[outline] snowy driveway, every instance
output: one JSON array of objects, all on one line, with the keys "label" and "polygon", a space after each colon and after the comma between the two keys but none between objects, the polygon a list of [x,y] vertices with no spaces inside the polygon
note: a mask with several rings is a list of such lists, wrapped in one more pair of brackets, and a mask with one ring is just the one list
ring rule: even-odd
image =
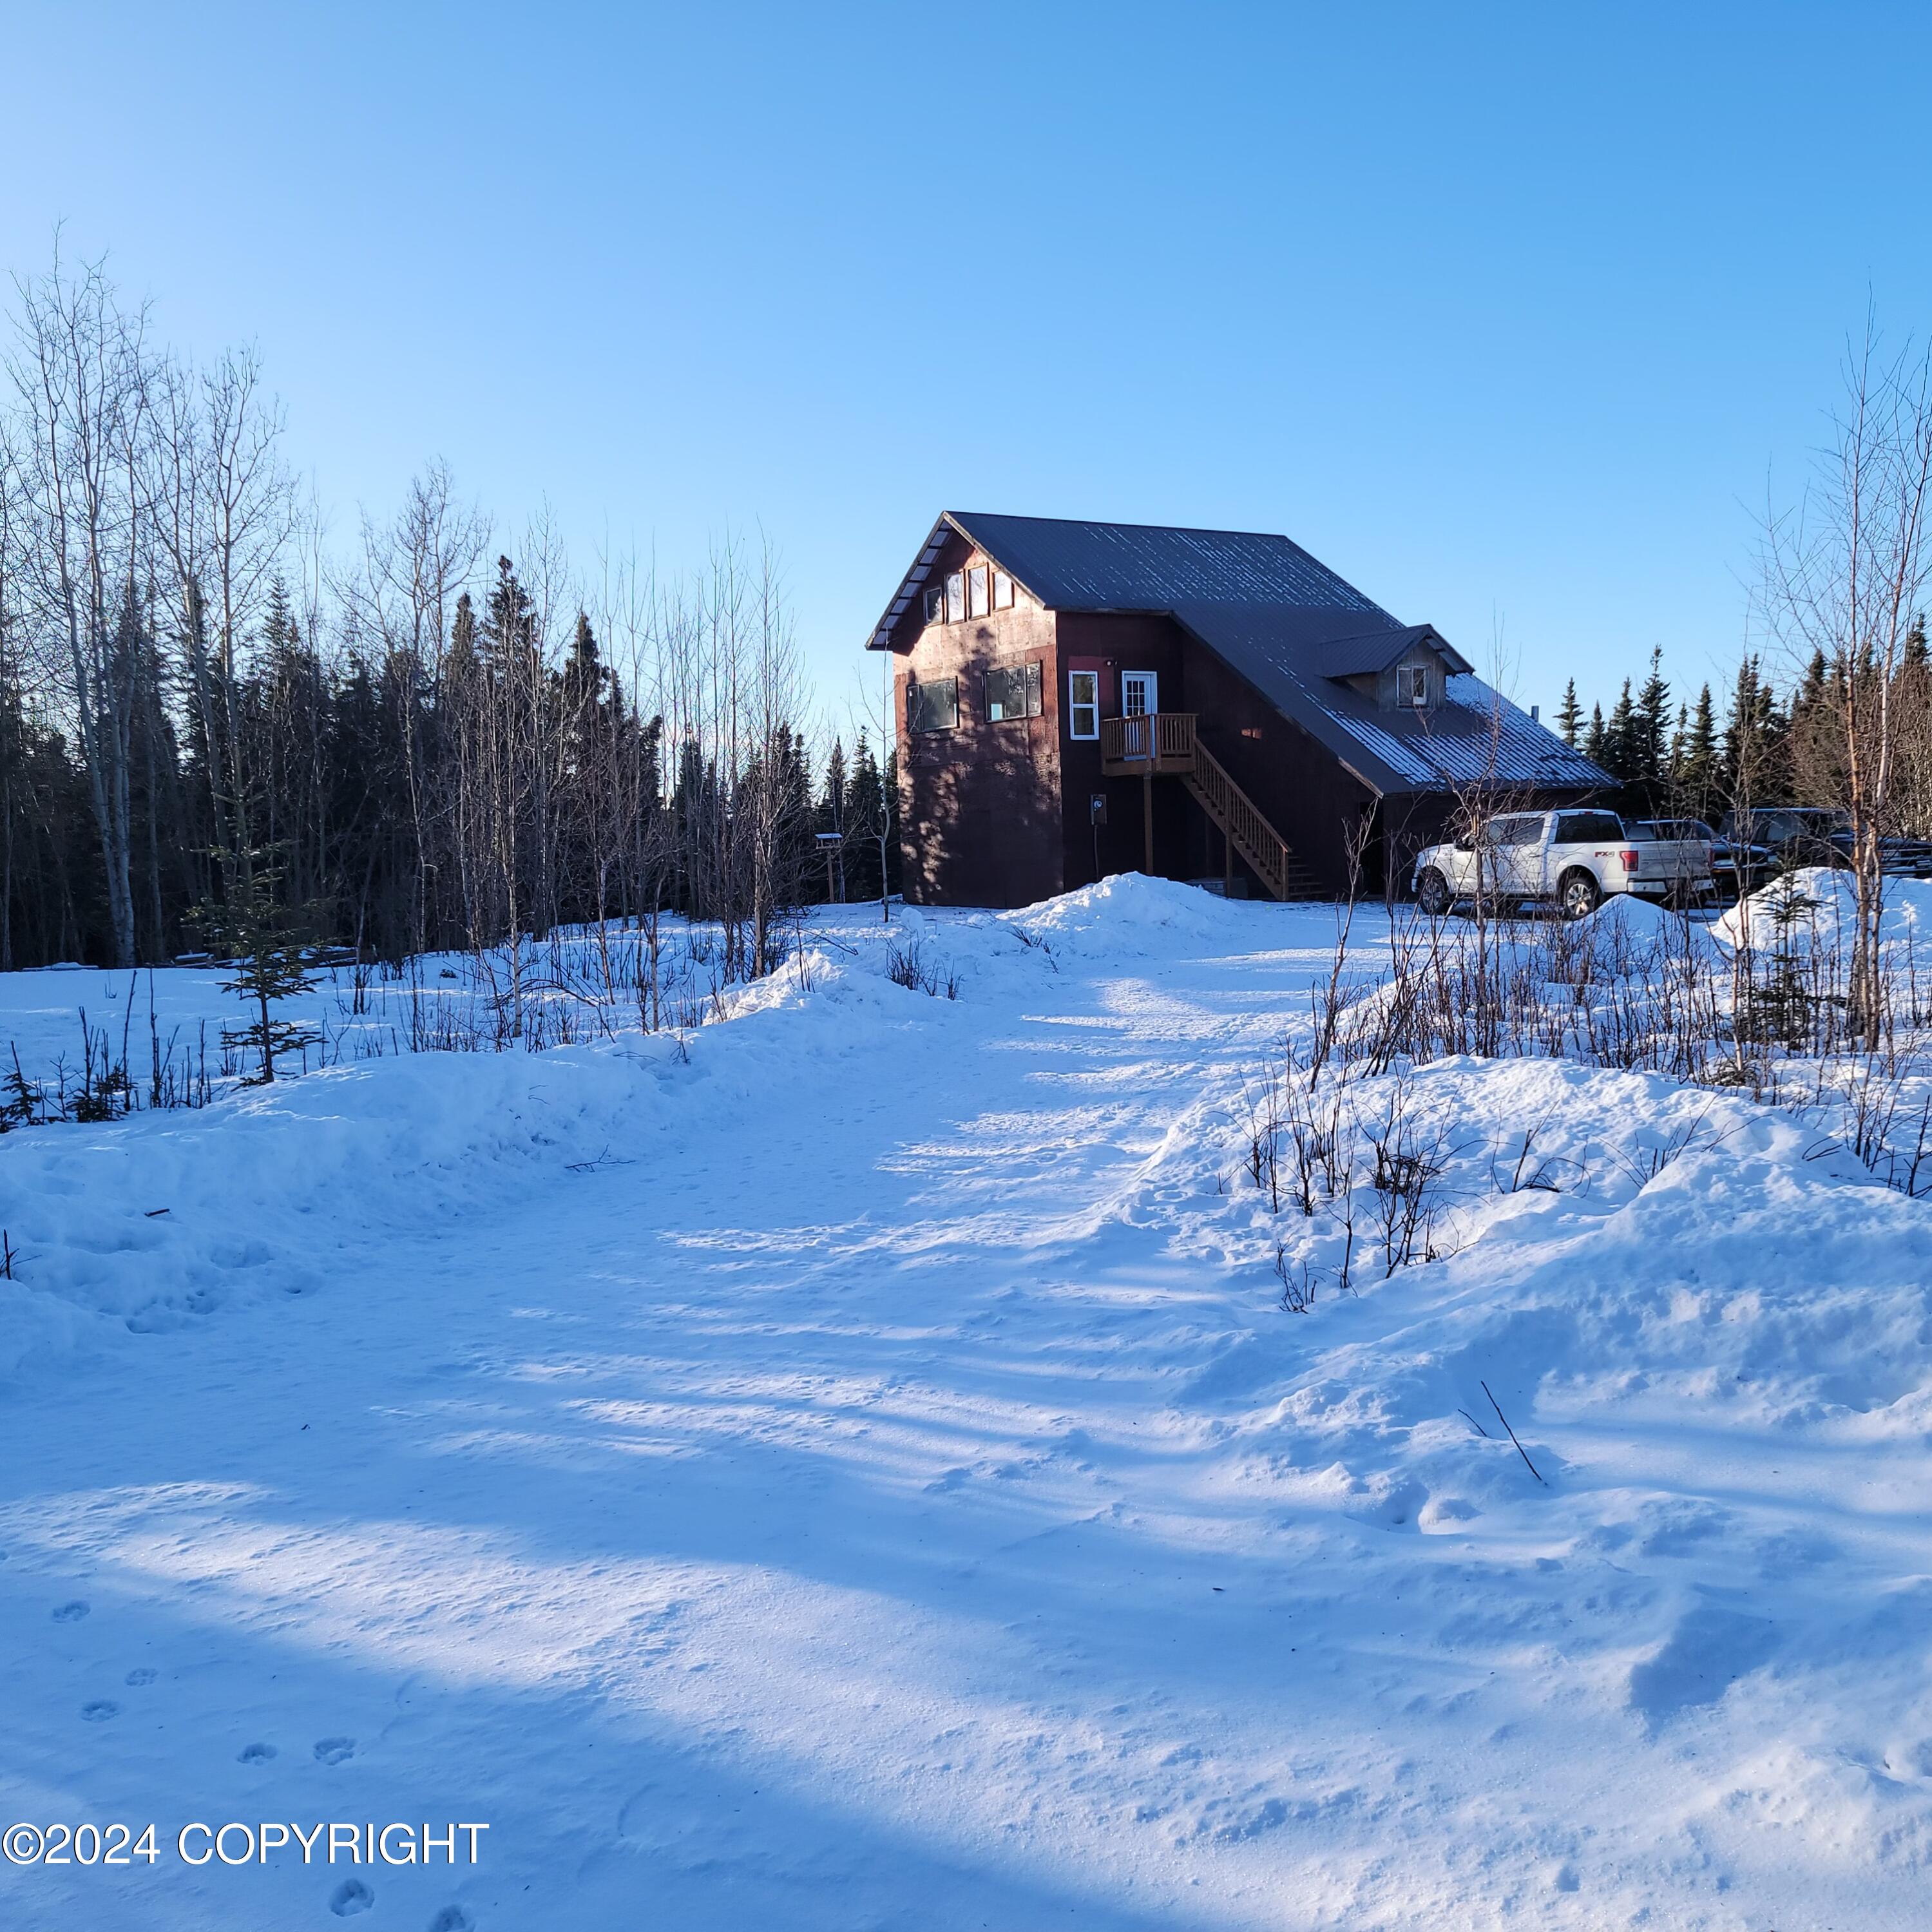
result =
[{"label": "snowy driveway", "polygon": [[[1238,1172],[1240,1096],[1327,957],[1328,914],[1156,896],[1021,945],[1004,922],[934,922],[927,943],[965,966],[958,1003],[904,992],[864,965],[872,936],[830,927],[819,979],[765,990],[688,1045],[374,1064],[206,1114],[16,1136],[0,1147],[0,1204],[32,1284],[0,1424],[0,1818],[158,1825],[154,1867],[0,1869],[0,1918],[22,1928],[317,1927],[368,1910],[375,1928],[1204,1928],[1922,1925],[1932,1838],[1925,1210],[1822,1170],[1774,1120],[1743,1125],[1715,1167],[1526,1202],[1459,1256],[1288,1316]],[[188,1820],[486,1821],[476,1867],[181,1864],[174,1834]],[[1606,1136],[1676,1104],[1662,1082],[1466,1062],[1442,1072],[1474,1134],[1559,1102]],[[1486,1380],[1550,1482],[1457,1414]]]}]

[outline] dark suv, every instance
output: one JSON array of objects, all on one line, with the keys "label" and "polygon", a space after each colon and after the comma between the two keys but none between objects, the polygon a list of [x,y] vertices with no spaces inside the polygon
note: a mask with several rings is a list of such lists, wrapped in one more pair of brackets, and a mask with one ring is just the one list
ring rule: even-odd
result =
[{"label": "dark suv", "polygon": [[[1726,814],[1720,830],[1726,839],[1768,849],[1780,870],[1815,865],[1849,868],[1855,861],[1850,814],[1840,809],[1777,806]],[[1882,871],[1894,876],[1932,877],[1932,842],[1889,836],[1879,841]]]},{"label": "dark suv", "polygon": [[1630,839],[1640,842],[1665,840],[1702,839],[1712,848],[1711,870],[1716,894],[1734,898],[1749,891],[1778,869],[1777,862],[1768,848],[1752,845],[1738,846],[1732,839],[1715,831],[1705,820],[1687,819],[1625,820],[1625,830]]}]

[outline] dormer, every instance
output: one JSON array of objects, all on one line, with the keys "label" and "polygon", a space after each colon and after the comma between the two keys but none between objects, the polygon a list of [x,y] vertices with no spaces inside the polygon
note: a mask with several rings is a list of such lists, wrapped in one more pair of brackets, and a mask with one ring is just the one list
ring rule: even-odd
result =
[{"label": "dormer", "polygon": [[1348,688],[1378,711],[1425,716],[1444,701],[1448,678],[1470,671],[1473,668],[1430,626],[1386,629],[1334,640],[1319,647],[1320,668],[1326,679]]}]

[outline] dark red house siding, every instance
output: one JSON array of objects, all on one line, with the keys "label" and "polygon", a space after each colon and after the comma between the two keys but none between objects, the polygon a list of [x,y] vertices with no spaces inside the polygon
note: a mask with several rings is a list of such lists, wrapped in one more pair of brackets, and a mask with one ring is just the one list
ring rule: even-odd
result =
[{"label": "dark red house siding", "polygon": [[[1055,646],[1056,616],[1021,592],[1015,608],[962,622],[926,624],[896,665],[895,694],[898,724],[901,824],[905,896],[910,903],[1009,907],[1030,904],[1065,890],[1062,796],[1060,692]],[[1042,716],[992,722],[986,715],[985,674],[988,669],[1032,662],[1041,664]],[[907,685],[914,678],[926,683],[950,677],[958,680],[959,723],[950,730],[915,733],[907,729]],[[940,560],[940,574],[984,560],[961,541]]]}]

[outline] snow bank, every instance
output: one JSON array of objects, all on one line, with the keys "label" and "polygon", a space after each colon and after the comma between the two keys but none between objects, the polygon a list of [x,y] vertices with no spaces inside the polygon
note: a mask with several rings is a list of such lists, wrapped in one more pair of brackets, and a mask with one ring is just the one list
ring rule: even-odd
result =
[{"label": "snow bank", "polygon": [[[1823,953],[1850,951],[1856,924],[1856,889],[1852,874],[1841,868],[1813,867],[1796,869],[1768,884],[1721,915],[1711,929],[1728,946],[1735,947],[1746,938],[1761,950],[1780,944],[1780,910],[1788,902],[1796,908],[1789,925],[1792,944]],[[1902,959],[1907,955],[1932,957],[1932,881],[1898,878],[1884,879],[1880,942]]]},{"label": "snow bank", "polygon": [[721,996],[723,1016],[764,1022],[546,1050],[389,1054],[236,1090],[202,1110],[139,1113],[106,1124],[37,1126],[0,1138],[0,1226],[18,1253],[14,1280],[0,1280],[0,1377],[102,1342],[116,1330],[158,1332],[266,1297],[324,1293],[347,1256],[389,1231],[438,1222],[452,1228],[578,1170],[640,1160],[668,1133],[703,1136],[772,1094],[795,1094],[802,1065],[834,1070],[856,1042],[870,1046],[927,1002],[890,984],[877,946],[841,954],[814,947],[770,979]]}]

